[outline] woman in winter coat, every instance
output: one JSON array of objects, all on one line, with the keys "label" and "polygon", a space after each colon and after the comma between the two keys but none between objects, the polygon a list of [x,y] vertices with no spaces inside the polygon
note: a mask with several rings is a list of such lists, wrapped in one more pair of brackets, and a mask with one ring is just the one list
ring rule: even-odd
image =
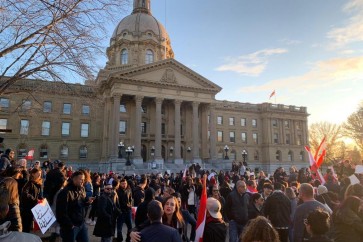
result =
[{"label": "woman in winter coat", "polygon": [[24,186],[22,190],[20,199],[21,207],[20,212],[21,210],[21,215],[23,228],[23,232],[25,232],[29,233],[32,227],[33,219],[33,215],[31,211],[32,208],[37,205],[38,201],[40,198],[42,182],[42,178],[41,177],[42,173],[41,169],[37,168],[33,168],[30,172],[30,179]]},{"label": "woman in winter coat", "polygon": [[351,196],[347,197],[333,214],[334,240],[336,242],[347,242],[345,241],[354,242],[360,242],[363,235],[363,222],[359,214],[362,208],[362,201],[359,197]]}]

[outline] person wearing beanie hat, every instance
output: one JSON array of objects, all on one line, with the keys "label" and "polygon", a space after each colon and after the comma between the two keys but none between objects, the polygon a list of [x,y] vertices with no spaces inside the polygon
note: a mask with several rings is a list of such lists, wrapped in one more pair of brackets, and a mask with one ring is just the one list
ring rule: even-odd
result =
[{"label": "person wearing beanie hat", "polygon": [[203,235],[203,241],[213,242],[226,241],[227,227],[225,223],[222,218],[221,209],[221,205],[220,203],[217,199],[210,197],[207,199],[207,203],[206,205],[207,209],[206,214],[206,222]]},{"label": "person wearing beanie hat", "polygon": [[317,195],[321,195],[327,193],[328,193],[328,189],[323,185],[319,185],[317,189]]}]

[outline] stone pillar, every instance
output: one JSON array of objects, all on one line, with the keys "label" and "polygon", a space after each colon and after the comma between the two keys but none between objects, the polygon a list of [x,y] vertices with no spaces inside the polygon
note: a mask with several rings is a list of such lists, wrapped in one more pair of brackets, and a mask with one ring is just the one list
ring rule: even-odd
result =
[{"label": "stone pillar", "polygon": [[174,152],[174,156],[175,164],[183,164],[183,160],[181,157],[181,123],[180,108],[182,101],[180,100],[174,100],[175,112],[174,118],[174,122],[175,128],[174,126],[175,133]]},{"label": "stone pillar", "polygon": [[158,161],[163,161],[163,159],[161,155],[161,151],[162,147],[161,144],[162,144],[161,140],[162,136],[161,131],[161,126],[162,122],[161,111],[163,99],[161,98],[155,98],[156,109],[155,122],[155,160]]},{"label": "stone pillar", "polygon": [[216,122],[216,118],[215,111],[216,105],[214,104],[210,104],[210,157],[211,161],[215,161],[217,160],[216,147],[217,135]]},{"label": "stone pillar", "polygon": [[193,102],[193,123],[192,127],[193,137],[193,161],[195,162],[199,162],[200,164],[201,160],[199,154],[199,119],[198,115],[199,107],[199,102]]},{"label": "stone pillar", "polygon": [[116,158],[118,157],[118,153],[119,133],[120,113],[120,106],[121,96],[119,95],[114,95],[113,98],[113,108],[112,112],[113,114],[113,118],[111,121],[111,127],[114,127],[110,129],[112,133],[111,132],[110,138],[111,144],[109,144],[111,147],[111,156],[112,158]]},{"label": "stone pillar", "polygon": [[110,139],[112,130],[110,130],[112,126],[106,124],[112,120],[112,101],[110,97],[105,97],[104,100],[104,124],[105,124],[103,128],[103,137],[102,154],[102,158],[109,158],[111,153]]},{"label": "stone pillar", "polygon": [[133,156],[133,163],[137,165],[138,164],[142,164],[143,162],[141,155],[141,110],[141,106],[143,98],[143,96],[135,96],[135,133],[134,142],[135,148]]}]

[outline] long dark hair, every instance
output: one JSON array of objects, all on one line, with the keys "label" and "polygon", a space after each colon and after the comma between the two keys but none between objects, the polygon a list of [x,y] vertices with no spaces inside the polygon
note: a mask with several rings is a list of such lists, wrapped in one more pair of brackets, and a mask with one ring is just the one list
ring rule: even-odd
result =
[{"label": "long dark hair", "polygon": [[362,201],[359,197],[353,196],[348,196],[338,207],[337,212],[347,208],[351,209],[353,212],[357,214],[359,210],[360,204],[361,206]]}]

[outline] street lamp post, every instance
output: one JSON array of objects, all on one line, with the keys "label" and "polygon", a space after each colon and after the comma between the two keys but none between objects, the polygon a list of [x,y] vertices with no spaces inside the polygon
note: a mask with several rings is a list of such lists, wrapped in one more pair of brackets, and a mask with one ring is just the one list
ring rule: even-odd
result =
[{"label": "street lamp post", "polygon": [[[191,152],[191,147],[188,147],[187,149],[187,153],[190,154]],[[189,155],[188,154],[188,156],[189,156]]]},{"label": "street lamp post", "polygon": [[118,158],[123,158],[122,154],[122,150],[124,146],[123,142],[120,142],[118,145]]},{"label": "street lamp post", "polygon": [[152,163],[151,167],[152,169],[156,168],[155,163],[155,148],[153,145],[151,148]]},{"label": "street lamp post", "polygon": [[174,149],[172,145],[169,149],[170,151],[169,157],[170,155],[171,159],[172,161],[173,151]]},{"label": "street lamp post", "polygon": [[244,149],[242,152],[243,163],[245,164],[246,162],[247,155],[247,151]]},{"label": "street lamp post", "polygon": [[226,154],[225,155],[225,160],[228,160],[229,159],[228,154],[229,147],[226,145],[225,144],[224,150]]},{"label": "street lamp post", "polygon": [[127,153],[127,157],[126,166],[130,166],[131,165],[130,156],[133,151],[132,147],[128,146],[128,148],[124,151]]}]

